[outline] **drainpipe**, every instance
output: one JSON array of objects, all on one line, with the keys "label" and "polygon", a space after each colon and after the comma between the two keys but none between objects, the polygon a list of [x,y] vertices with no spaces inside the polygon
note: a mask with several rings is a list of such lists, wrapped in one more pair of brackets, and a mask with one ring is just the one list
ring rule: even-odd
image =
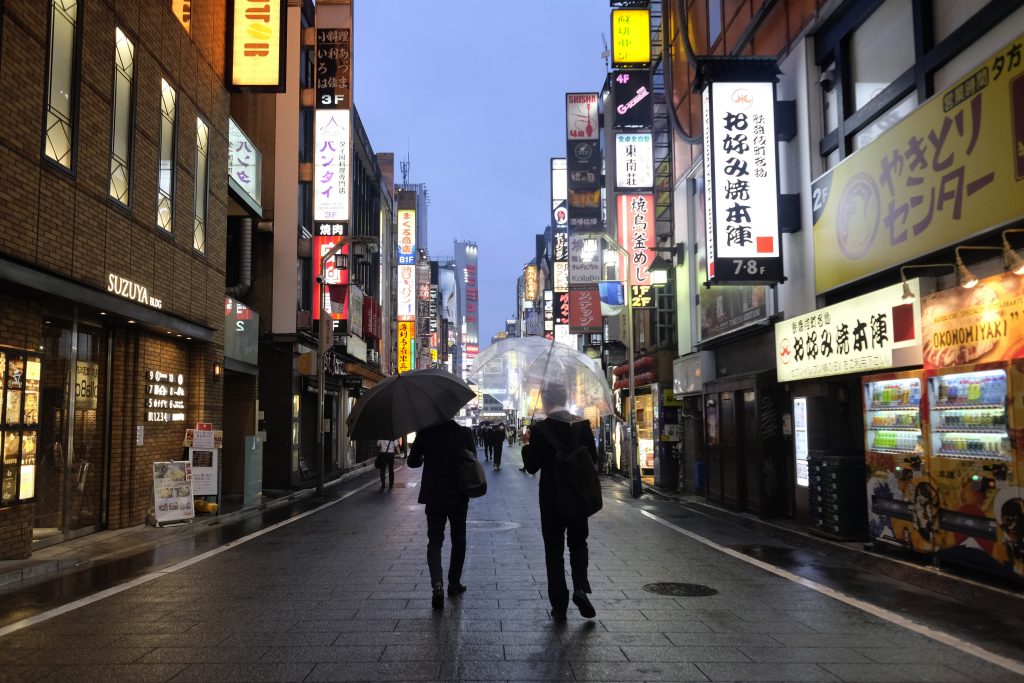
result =
[{"label": "drainpipe", "polygon": [[252,218],[246,217],[241,219],[240,228],[239,263],[239,274],[238,283],[226,290],[227,295],[237,299],[245,295],[251,287],[252,273]]}]

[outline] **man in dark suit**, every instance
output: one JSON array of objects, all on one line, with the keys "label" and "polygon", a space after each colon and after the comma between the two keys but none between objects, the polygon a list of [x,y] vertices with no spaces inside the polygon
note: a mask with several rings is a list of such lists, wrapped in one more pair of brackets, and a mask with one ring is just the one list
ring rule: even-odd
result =
[{"label": "man in dark suit", "polygon": [[552,618],[563,621],[566,617],[569,595],[564,569],[564,550],[567,537],[573,586],[572,600],[585,618],[594,618],[596,612],[587,595],[591,590],[588,578],[588,557],[587,538],[589,533],[588,520],[585,511],[568,521],[559,510],[557,502],[566,484],[561,481],[554,460],[558,447],[572,441],[587,448],[594,463],[598,460],[592,431],[589,421],[575,417],[565,410],[567,395],[565,387],[551,384],[542,388],[541,399],[546,418],[533,425],[524,435],[522,452],[525,470],[532,474],[540,470],[539,497],[541,528],[544,544],[549,597]]},{"label": "man in dark suit", "polygon": [[448,596],[457,596],[467,589],[460,583],[466,550],[466,525],[469,498],[458,490],[456,465],[459,454],[464,448],[476,453],[472,431],[451,420],[444,423],[419,431],[412,445],[407,464],[410,468],[424,467],[418,502],[425,505],[428,538],[427,559],[432,587],[432,605],[436,610],[444,607],[444,592],[441,556],[446,522],[450,523],[452,548],[448,576]]},{"label": "man in dark suit", "polygon": [[495,425],[490,428],[488,435],[489,443],[494,463],[494,470],[501,470],[501,461],[502,453],[505,437],[504,425]]}]

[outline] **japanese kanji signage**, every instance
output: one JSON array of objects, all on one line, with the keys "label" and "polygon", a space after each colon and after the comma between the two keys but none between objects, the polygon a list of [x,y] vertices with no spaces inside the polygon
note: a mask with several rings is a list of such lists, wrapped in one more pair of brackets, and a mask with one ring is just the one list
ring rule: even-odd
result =
[{"label": "japanese kanji signage", "polygon": [[257,207],[261,206],[262,197],[261,192],[262,164],[262,156],[249,139],[233,119],[228,119],[229,149],[229,178],[233,184],[233,189],[242,193]]},{"label": "japanese kanji signage", "polygon": [[1024,76],[1024,36],[1019,37],[950,88],[932,98],[867,146],[812,183],[816,291],[822,292],[935,251],[1024,215]]},{"label": "japanese kanji signage", "polygon": [[[312,313],[314,319],[320,319],[320,285],[318,281],[320,265],[320,260],[330,252],[338,243],[345,232],[345,224],[339,223],[320,222],[315,224],[315,233],[312,240],[314,257],[312,277],[312,288],[314,304]],[[349,281],[349,271],[338,267],[333,258],[326,262],[324,272],[324,282],[329,285],[347,285]],[[325,309],[331,311],[333,320],[345,320],[348,316],[346,300],[332,301],[329,287],[324,297]],[[349,244],[344,244],[338,254],[349,254]]]},{"label": "japanese kanji signage", "polygon": [[569,263],[566,259],[565,261],[555,261],[553,264],[553,291],[558,292],[564,292],[568,291],[569,283]]},{"label": "japanese kanji signage", "polygon": [[317,109],[315,113],[315,145],[313,165],[314,203],[314,221],[349,221],[350,127],[350,110],[334,109]]},{"label": "japanese kanji signage", "polygon": [[317,28],[316,33],[316,68],[315,83],[316,95],[315,108],[349,109],[351,104],[352,54],[351,49],[351,28]]},{"label": "japanese kanji signage", "polygon": [[923,298],[921,305],[923,365],[927,369],[1024,358],[1024,280],[1013,273],[1001,273],[982,280],[974,288],[965,289],[958,287],[934,293]]},{"label": "japanese kanji signage", "polygon": [[591,286],[577,287],[570,289],[569,293],[570,311],[570,334],[582,334],[599,333],[603,331],[599,291],[597,284]]},{"label": "japanese kanji signage", "polygon": [[647,66],[651,60],[650,27],[650,13],[648,9],[614,9],[611,14],[612,54],[612,68],[633,68]]},{"label": "japanese kanji signage", "polygon": [[602,279],[601,244],[599,238],[593,236],[573,235],[569,239],[569,280],[570,288],[575,285],[595,284]]},{"label": "japanese kanji signage", "polygon": [[748,284],[780,282],[783,278],[778,219],[777,151],[774,120],[775,88],[773,82],[743,82],[715,81],[706,85],[702,92],[703,105],[705,180],[708,195],[706,203],[707,257],[707,282],[713,284],[736,282]]},{"label": "japanese kanji signage", "polygon": [[601,230],[601,215],[600,190],[602,183],[600,147],[598,141],[581,140],[567,140],[567,185],[568,229],[575,232],[593,232]]},{"label": "japanese kanji signage", "polygon": [[285,86],[284,69],[285,65],[284,48],[286,41],[287,0],[232,0],[229,6],[229,36],[228,40],[230,57],[227,79],[229,89],[271,92],[283,92]]},{"label": "japanese kanji signage", "polygon": [[528,265],[524,267],[524,299],[531,302],[536,300],[538,295],[537,282],[537,267],[534,265]]},{"label": "japanese kanji signage", "polygon": [[554,293],[550,290],[544,290],[544,328],[545,332],[553,332],[554,328]]},{"label": "japanese kanji signage", "polygon": [[400,321],[414,321],[416,314],[416,265],[398,265],[397,270],[397,285],[396,300],[397,306],[396,319]]},{"label": "japanese kanji signage", "polygon": [[598,101],[599,97],[598,93],[568,93],[566,96],[567,140],[599,140]]},{"label": "japanese kanji signage", "polygon": [[398,223],[397,256],[399,265],[411,265],[416,263],[416,211],[409,209],[400,209],[398,212],[397,225]]},{"label": "japanese kanji signage", "polygon": [[568,325],[570,316],[570,297],[568,291],[555,293],[555,310],[554,312],[556,325]]},{"label": "japanese kanji signage", "polygon": [[612,97],[614,108],[613,127],[617,129],[640,128],[651,128],[653,113],[653,99],[650,72],[646,70],[618,71],[613,76],[612,89]]},{"label": "japanese kanji signage", "polygon": [[623,134],[619,133],[615,135],[616,159],[616,188],[639,189],[653,188],[654,180],[653,149],[651,133],[631,133]]},{"label": "japanese kanji signage", "polygon": [[651,284],[649,269],[655,253],[651,247],[654,240],[654,195],[640,194],[638,195],[617,195],[618,210],[619,242],[630,255],[628,264],[629,284],[633,286],[647,286]]},{"label": "japanese kanji signage", "polygon": [[913,299],[903,300],[903,284],[895,285],[775,324],[777,376],[779,383],[841,374],[867,372],[894,367],[894,350],[911,349],[911,354],[902,359],[899,365],[912,365],[920,362],[921,301],[919,291],[919,280],[915,279],[907,283],[913,295]]},{"label": "japanese kanji signage", "polygon": [[415,323],[403,321],[398,323],[397,340],[398,364],[398,372],[405,372],[412,369],[413,357],[413,341],[415,330]]}]

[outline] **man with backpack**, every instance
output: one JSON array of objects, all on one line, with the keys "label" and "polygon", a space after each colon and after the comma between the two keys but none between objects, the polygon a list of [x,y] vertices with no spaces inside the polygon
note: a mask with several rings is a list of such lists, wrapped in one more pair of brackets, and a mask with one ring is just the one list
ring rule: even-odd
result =
[{"label": "man with backpack", "polygon": [[588,578],[588,516],[601,508],[600,486],[594,466],[598,458],[589,420],[577,418],[565,410],[567,392],[564,386],[551,384],[542,388],[541,399],[546,418],[536,423],[524,434],[522,454],[526,471],[532,474],[540,470],[539,497],[541,528],[544,543],[548,590],[552,618],[558,621],[565,620],[570,596],[565,578],[564,565],[564,549],[567,538],[573,587],[572,600],[584,618],[595,618],[596,612],[588,597],[591,590]]}]

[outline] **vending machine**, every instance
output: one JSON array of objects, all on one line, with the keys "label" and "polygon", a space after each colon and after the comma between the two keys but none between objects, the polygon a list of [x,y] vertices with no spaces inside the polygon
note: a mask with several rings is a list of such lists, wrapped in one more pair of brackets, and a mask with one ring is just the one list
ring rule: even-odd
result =
[{"label": "vending machine", "polygon": [[1013,360],[931,370],[928,374],[928,401],[930,408],[930,460],[928,466],[936,489],[939,508],[936,553],[939,558],[968,563],[986,570],[1009,575],[1024,576],[1024,498],[1019,471],[1024,462],[1020,454],[1024,411],[1019,404],[1024,390],[1024,360]]},{"label": "vending machine", "polygon": [[931,553],[938,526],[938,508],[934,489],[929,478],[927,410],[928,397],[925,390],[925,374],[920,370],[866,376],[862,381],[864,412],[869,538],[875,542],[891,544],[919,552]]}]

